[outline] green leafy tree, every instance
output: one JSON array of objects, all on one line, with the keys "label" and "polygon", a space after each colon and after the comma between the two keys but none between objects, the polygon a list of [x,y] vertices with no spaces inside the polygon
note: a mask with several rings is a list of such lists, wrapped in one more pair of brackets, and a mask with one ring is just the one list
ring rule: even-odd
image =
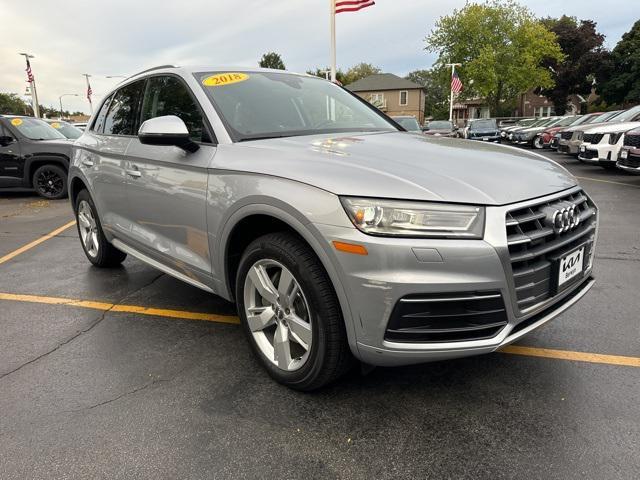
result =
[{"label": "green leafy tree", "polygon": [[262,68],[268,68],[272,69],[285,70],[286,68],[281,56],[275,52],[269,52],[264,54],[259,62],[259,66]]},{"label": "green leafy tree", "polygon": [[20,115],[31,114],[32,112],[31,106],[22,100],[17,94],[13,93],[0,93],[0,114],[11,114]]},{"label": "green leafy tree", "polygon": [[425,116],[437,119],[448,119],[449,115],[450,73],[447,68],[438,68],[418,70],[408,73],[406,79],[425,87]]},{"label": "green leafy tree", "polygon": [[[323,78],[329,78],[327,74],[330,70],[330,67],[323,68],[317,67],[318,68],[307,70],[306,72],[307,74]],[[345,75],[343,71],[338,68],[336,72],[336,77],[337,81],[344,85]]]},{"label": "green leafy tree", "polygon": [[565,114],[569,95],[574,94],[588,95],[591,91],[593,76],[606,61],[609,53],[603,46],[605,36],[597,32],[596,23],[590,20],[583,20],[579,21],[574,17],[569,17],[565,15],[557,19],[547,18],[542,20],[543,25],[549,30],[556,34],[558,42],[565,56],[564,60],[549,59],[543,62],[551,71],[555,86],[541,89],[541,93],[553,101],[557,114]]},{"label": "green leafy tree", "polygon": [[624,34],[619,42],[614,48],[608,61],[603,63],[601,71],[596,75],[597,83],[597,92],[607,104],[620,104],[627,105],[640,103],[640,19],[633,26],[630,31]]},{"label": "green leafy tree", "polygon": [[343,84],[347,85],[356,81],[374,74],[378,74],[381,73],[381,69],[369,63],[359,63],[348,69],[344,76]]},{"label": "green leafy tree", "polygon": [[442,17],[438,20],[434,29],[426,39],[426,49],[440,54],[436,65],[441,67],[450,62],[463,63],[458,71],[465,85],[466,97],[477,95],[485,99],[491,107],[494,115],[502,114],[504,99],[510,105],[519,94],[535,87],[552,88],[554,83],[551,71],[543,66],[543,61],[551,59],[561,63],[564,56],[554,33],[550,32],[529,10],[512,0],[493,0],[482,4],[468,3],[461,9],[457,9],[450,15]]}]

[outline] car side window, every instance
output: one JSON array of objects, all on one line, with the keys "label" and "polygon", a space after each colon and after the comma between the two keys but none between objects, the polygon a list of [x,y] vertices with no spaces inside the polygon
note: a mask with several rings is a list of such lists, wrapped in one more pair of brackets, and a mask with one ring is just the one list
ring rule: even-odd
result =
[{"label": "car side window", "polygon": [[106,135],[135,135],[139,113],[139,107],[145,81],[141,80],[121,88],[115,94],[109,106],[108,112],[105,118],[103,133]]},{"label": "car side window", "polygon": [[102,133],[102,130],[106,116],[109,105],[114,95],[110,95],[103,103],[90,131],[94,131],[98,133]]},{"label": "car side window", "polygon": [[174,115],[183,120],[188,129],[190,138],[194,141],[211,143],[211,139],[204,122],[204,115],[190,93],[187,86],[175,77],[169,76],[156,76],[148,79],[142,109],[142,122],[152,118],[169,115]]}]

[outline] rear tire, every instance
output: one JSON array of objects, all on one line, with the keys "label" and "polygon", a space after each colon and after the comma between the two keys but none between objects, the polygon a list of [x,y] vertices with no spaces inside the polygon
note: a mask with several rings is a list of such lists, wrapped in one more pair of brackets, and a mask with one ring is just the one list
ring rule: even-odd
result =
[{"label": "rear tire", "polygon": [[76,222],[79,236],[83,250],[89,261],[94,265],[101,268],[110,268],[118,266],[125,260],[127,254],[117,249],[107,241],[102,229],[95,205],[88,191],[85,189],[80,192],[77,197],[75,203]]},{"label": "rear tire", "polygon": [[32,178],[32,186],[41,197],[52,200],[60,199],[66,197],[68,192],[67,179],[67,173],[62,167],[51,164],[39,166],[35,171]]},{"label": "rear tire", "polygon": [[325,386],[347,372],[352,364],[352,358],[347,341],[346,331],[339,303],[329,277],[315,254],[307,244],[293,234],[284,232],[265,235],[252,242],[242,255],[237,276],[235,291],[239,314],[245,334],[258,361],[276,381],[296,390],[309,391]]}]

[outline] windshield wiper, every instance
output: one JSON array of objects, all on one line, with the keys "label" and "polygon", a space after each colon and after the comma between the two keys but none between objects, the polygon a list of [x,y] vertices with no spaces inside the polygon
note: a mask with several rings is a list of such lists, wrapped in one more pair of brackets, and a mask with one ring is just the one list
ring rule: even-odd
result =
[{"label": "windshield wiper", "polygon": [[257,140],[271,139],[284,138],[293,136],[295,135],[289,134],[283,134],[281,135],[259,135],[248,137],[242,138],[237,141],[241,142]]}]

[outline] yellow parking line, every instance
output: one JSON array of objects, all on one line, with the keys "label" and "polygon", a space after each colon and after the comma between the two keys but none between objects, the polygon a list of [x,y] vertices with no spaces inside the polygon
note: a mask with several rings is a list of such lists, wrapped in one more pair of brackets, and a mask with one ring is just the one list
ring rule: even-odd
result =
[{"label": "yellow parking line", "polygon": [[509,345],[499,350],[500,352],[504,353],[545,358],[560,359],[565,360],[604,364],[625,366],[640,367],[640,357],[633,357],[571,351],[551,349],[513,345]]},{"label": "yellow parking line", "polygon": [[77,223],[74,221],[72,221],[35,240],[0,258],[0,264],[5,263],[19,255],[56,236]]},{"label": "yellow parking line", "polygon": [[237,316],[211,314],[168,309],[160,309],[141,306],[116,304],[72,299],[57,297],[4,293],[0,293],[0,300],[56,305],[61,305],[92,309],[96,310],[129,313],[134,313],[142,315],[191,320],[207,321],[211,322],[233,324],[239,324],[239,320]]},{"label": "yellow parking line", "polygon": [[[96,310],[129,313],[134,313],[142,315],[188,320],[194,320],[230,324],[240,324],[238,316],[210,314],[205,313],[168,309],[161,309],[142,306],[115,304],[111,303],[45,296],[4,293],[0,293],[0,300],[55,305],[71,306]],[[498,350],[503,353],[534,357],[623,366],[640,367],[640,357],[632,357],[542,348],[511,345]]]},{"label": "yellow parking line", "polygon": [[611,184],[620,185],[636,188],[640,188],[640,185],[636,185],[628,183],[623,182],[619,182],[594,178],[577,176],[575,177],[581,180],[587,180],[596,182],[607,183]]}]

